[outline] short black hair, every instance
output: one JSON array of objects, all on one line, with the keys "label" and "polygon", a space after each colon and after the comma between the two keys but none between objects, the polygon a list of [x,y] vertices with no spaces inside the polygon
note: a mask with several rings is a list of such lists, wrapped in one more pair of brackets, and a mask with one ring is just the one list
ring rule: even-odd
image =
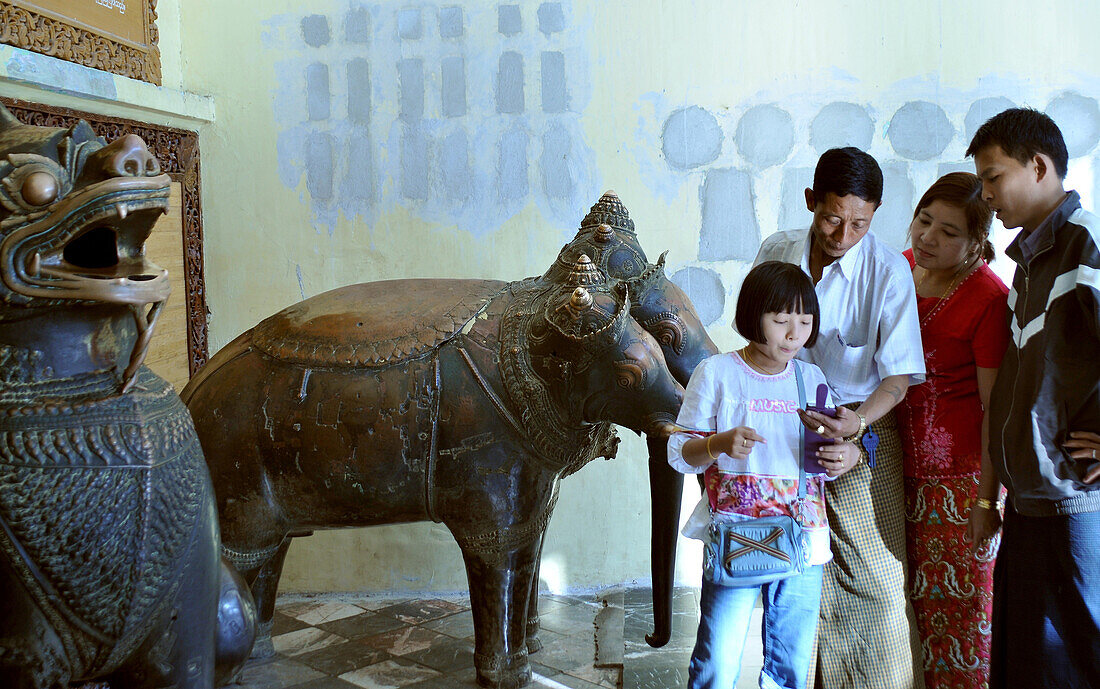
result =
[{"label": "short black hair", "polygon": [[1037,154],[1044,154],[1051,158],[1060,179],[1065,179],[1068,169],[1068,153],[1062,133],[1051,117],[1044,113],[1031,108],[1012,108],[1001,112],[988,120],[976,131],[965,153],[969,158],[990,146],[997,145],[1009,156],[1026,165]]},{"label": "short black hair", "polygon": [[765,313],[805,313],[813,316],[812,331],[803,347],[812,347],[815,343],[819,332],[820,314],[818,302],[814,286],[809,277],[798,265],[779,261],[766,261],[754,267],[745,278],[741,286],[736,306],[735,328],[746,339],[759,343],[765,343],[761,322]]},{"label": "short black hair", "polygon": [[821,203],[827,193],[832,193],[839,197],[854,195],[879,207],[882,201],[883,179],[882,171],[874,158],[856,147],[832,148],[821,155],[815,170],[812,189],[816,202]]}]

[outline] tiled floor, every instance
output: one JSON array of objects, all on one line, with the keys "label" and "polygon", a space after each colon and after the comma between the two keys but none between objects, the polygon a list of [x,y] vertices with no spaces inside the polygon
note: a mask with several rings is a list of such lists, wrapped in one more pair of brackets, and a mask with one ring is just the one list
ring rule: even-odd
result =
[{"label": "tiled floor", "polygon": [[[249,661],[238,679],[240,689],[469,689],[476,686],[473,665],[473,626],[467,598],[456,596],[409,600],[373,596],[281,596],[277,605],[272,636],[276,655],[271,659]],[[686,669],[697,622],[698,590],[676,590],[672,641],[662,649],[651,649],[643,639],[652,629],[652,607],[649,590],[638,588],[581,596],[540,595],[540,609],[542,650],[532,655],[533,687],[588,689],[597,687],[635,689],[666,689],[686,686]],[[737,688],[756,687],[760,663],[759,633],[750,632],[744,671]],[[759,608],[753,624],[759,628]]]}]

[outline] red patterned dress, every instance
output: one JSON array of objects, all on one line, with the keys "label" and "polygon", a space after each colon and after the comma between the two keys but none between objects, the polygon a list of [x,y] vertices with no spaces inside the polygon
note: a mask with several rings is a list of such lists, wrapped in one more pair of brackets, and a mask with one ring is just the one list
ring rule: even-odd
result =
[{"label": "red patterned dress", "polygon": [[[965,539],[971,503],[976,499],[980,472],[982,411],[975,368],[998,368],[1008,339],[1006,286],[985,264],[973,272],[942,300],[937,297],[917,299],[927,372],[926,383],[911,387],[896,412],[903,442],[909,589],[923,648],[926,689],[979,689],[988,686],[991,625],[993,564],[999,537],[975,557]],[[912,267],[914,261],[911,250],[904,252]]]}]

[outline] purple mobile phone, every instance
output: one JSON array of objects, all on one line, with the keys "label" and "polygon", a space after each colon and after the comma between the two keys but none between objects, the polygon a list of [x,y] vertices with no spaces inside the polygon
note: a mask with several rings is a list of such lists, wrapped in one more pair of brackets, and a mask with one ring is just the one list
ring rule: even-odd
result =
[{"label": "purple mobile phone", "polygon": [[[827,470],[817,461],[816,452],[823,445],[833,443],[831,439],[825,438],[812,430],[805,428],[805,442],[803,462],[803,467],[807,473],[823,473]],[[825,384],[819,384],[816,393],[816,404],[807,406],[807,411],[814,411],[833,418],[837,416],[836,407],[826,407],[828,388]]]}]

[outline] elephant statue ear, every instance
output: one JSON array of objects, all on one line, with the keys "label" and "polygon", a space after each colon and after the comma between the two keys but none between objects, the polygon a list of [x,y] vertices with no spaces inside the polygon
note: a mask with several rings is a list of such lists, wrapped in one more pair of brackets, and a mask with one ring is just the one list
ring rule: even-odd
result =
[{"label": "elephant statue ear", "polygon": [[546,307],[545,316],[548,323],[560,334],[572,342],[600,346],[618,341],[629,315],[629,294],[620,283],[610,286],[586,254],[580,254],[567,278],[551,296]]},{"label": "elephant statue ear", "polygon": [[634,297],[636,303],[641,303],[648,292],[658,283],[666,279],[664,271],[666,257],[668,253],[666,249],[660,256],[656,264],[648,264],[645,269],[638,275],[625,281],[629,286]]}]

